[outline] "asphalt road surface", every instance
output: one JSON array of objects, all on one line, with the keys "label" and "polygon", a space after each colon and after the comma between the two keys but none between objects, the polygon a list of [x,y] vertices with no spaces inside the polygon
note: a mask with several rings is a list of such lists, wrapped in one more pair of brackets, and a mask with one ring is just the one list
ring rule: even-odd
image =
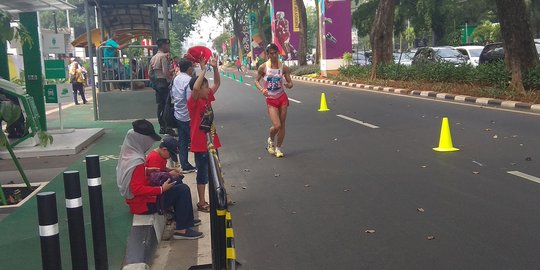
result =
[{"label": "asphalt road surface", "polygon": [[[326,86],[296,81],[293,89],[288,91],[289,97],[299,102],[291,102],[287,123],[287,133],[283,149],[286,157],[278,159],[266,153],[265,146],[269,126],[264,99],[252,86],[254,78],[244,78],[244,83],[224,78],[214,106],[216,124],[223,146],[220,152],[228,191],[237,204],[231,208],[235,232],[238,261],[243,264],[242,269],[536,269],[540,266],[540,214],[537,208],[540,203],[540,165],[539,115],[527,114],[440,101],[355,90],[343,87]],[[442,117],[449,117],[454,145],[461,151],[441,154],[432,150],[438,143]],[[325,92],[331,112],[318,112],[321,92]]]}]

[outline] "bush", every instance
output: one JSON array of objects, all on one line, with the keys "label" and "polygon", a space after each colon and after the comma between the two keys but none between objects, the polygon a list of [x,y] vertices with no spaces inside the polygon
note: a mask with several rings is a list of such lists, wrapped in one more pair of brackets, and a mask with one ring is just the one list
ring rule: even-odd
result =
[{"label": "bush", "polygon": [[320,73],[320,70],[319,65],[307,65],[305,66],[293,66],[289,67],[292,75],[300,76],[309,74]]},{"label": "bush", "polygon": [[538,90],[540,89],[540,65],[537,66],[529,70],[525,75],[523,79],[523,81],[525,88],[529,89]]},{"label": "bush", "polygon": [[[464,65],[456,66],[450,63],[428,63],[420,65],[407,66],[396,64],[382,65],[377,68],[377,78],[384,80],[407,81],[430,82],[453,83],[468,83],[494,87],[504,89],[508,86],[510,75],[505,68],[504,63],[500,62],[491,64],[481,65],[475,68],[470,65]],[[349,66],[340,68],[340,74],[343,78],[351,80],[363,80],[368,79],[371,71],[371,66]],[[524,81],[529,85],[540,88],[540,66],[528,72]]]}]

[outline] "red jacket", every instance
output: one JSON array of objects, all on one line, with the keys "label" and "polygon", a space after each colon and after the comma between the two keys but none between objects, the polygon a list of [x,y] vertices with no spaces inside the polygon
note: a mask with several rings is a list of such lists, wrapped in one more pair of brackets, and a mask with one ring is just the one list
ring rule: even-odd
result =
[{"label": "red jacket", "polygon": [[157,186],[150,186],[148,179],[145,173],[145,164],[141,164],[136,166],[132,175],[130,186],[131,191],[135,198],[130,199],[126,199],[126,202],[130,208],[132,214],[145,214],[148,210],[147,203],[156,203],[156,196],[162,193],[161,187]]}]

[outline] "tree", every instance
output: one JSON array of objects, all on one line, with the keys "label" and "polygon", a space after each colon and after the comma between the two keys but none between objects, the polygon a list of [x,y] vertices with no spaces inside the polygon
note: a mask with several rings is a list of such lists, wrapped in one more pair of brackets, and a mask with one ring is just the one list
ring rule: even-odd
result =
[{"label": "tree", "polygon": [[17,24],[16,26],[11,26],[12,17],[8,12],[0,10],[0,42],[6,43],[6,41],[16,40],[22,43],[32,44],[32,39],[25,27],[21,24]]},{"label": "tree", "polygon": [[227,44],[225,45],[230,46],[230,39],[231,37],[229,33],[228,32],[224,32],[213,40],[213,48],[219,52],[220,53],[226,53],[223,51],[222,44]]},{"label": "tree", "polygon": [[302,66],[307,64],[306,59],[307,49],[308,45],[307,30],[308,32],[307,25],[307,15],[306,8],[304,4],[303,0],[294,0],[297,4],[300,17],[300,42],[297,56],[299,65]]},{"label": "tree", "polygon": [[189,4],[188,0],[182,0],[172,7],[172,23],[170,29],[171,53],[174,55],[181,55],[182,48],[182,44],[189,36],[191,32],[195,27],[197,22],[201,17],[201,10],[193,3]]},{"label": "tree", "polygon": [[501,41],[500,24],[496,24],[491,22],[487,20],[483,21],[479,24],[471,35],[471,40],[472,38],[473,42],[477,42],[483,44],[490,42],[496,42]]},{"label": "tree", "polygon": [[232,25],[234,35],[236,38],[239,50],[239,56],[243,58],[243,52],[241,42],[242,36],[242,26],[247,22],[246,18],[247,12],[252,5],[252,2],[244,0],[212,0],[204,1],[200,0],[199,5],[202,7],[205,14],[216,16],[222,21],[226,18],[230,18]]},{"label": "tree", "polygon": [[315,7],[308,6],[307,8],[306,6],[307,20],[307,52],[310,53],[314,47],[315,49],[316,47],[316,39],[318,35],[318,16],[317,11]]},{"label": "tree", "polygon": [[511,73],[512,80],[510,85],[511,89],[520,93],[525,93],[522,79],[529,69],[535,66],[538,62],[538,54],[535,47],[529,21],[529,18],[524,0],[496,0],[497,12],[500,20],[503,45],[505,52],[505,61],[506,67]]},{"label": "tree", "polygon": [[395,4],[394,0],[380,0],[376,13],[371,32],[370,40],[373,53],[372,56],[372,63],[371,78],[372,80],[376,79],[377,67],[382,64],[387,64],[393,62],[393,29],[395,9]]}]

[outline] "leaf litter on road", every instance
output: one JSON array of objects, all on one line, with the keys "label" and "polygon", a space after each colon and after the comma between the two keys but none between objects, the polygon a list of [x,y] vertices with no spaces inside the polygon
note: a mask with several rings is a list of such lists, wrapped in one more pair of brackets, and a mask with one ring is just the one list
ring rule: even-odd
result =
[{"label": "leaf litter on road", "polygon": [[421,213],[424,213],[426,211],[422,208],[417,208],[417,211]]},{"label": "leaf litter on road", "polygon": [[428,240],[433,240],[436,238],[434,236],[430,235],[425,238]]},{"label": "leaf litter on road", "polygon": [[369,230],[365,230],[365,233],[370,234],[374,234],[376,231],[372,229],[367,229]]}]

